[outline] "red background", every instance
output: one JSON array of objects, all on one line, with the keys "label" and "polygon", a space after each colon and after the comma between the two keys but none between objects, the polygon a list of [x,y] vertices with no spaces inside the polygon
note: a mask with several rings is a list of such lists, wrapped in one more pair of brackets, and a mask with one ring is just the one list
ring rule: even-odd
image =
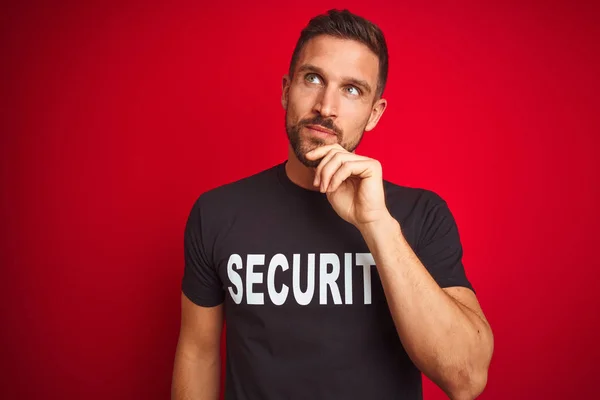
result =
[{"label": "red background", "polygon": [[[1,398],[168,399],[178,329],[183,227],[192,202],[205,190],[259,171],[285,159],[287,145],[280,99],[281,81],[298,34],[309,18],[332,7],[347,7],[379,24],[386,33],[391,56],[389,83],[385,95],[390,104],[377,129],[368,134],[358,152],[382,160],[385,177],[400,184],[430,188],[446,198],[457,219],[465,250],[465,265],[496,335],[495,353],[483,399],[584,399],[595,391],[600,349],[598,342],[598,202],[599,64],[597,10],[587,2],[460,2],[334,2],[274,3],[249,6],[244,2],[176,3],[143,2],[26,4],[5,6],[1,19],[2,56],[1,209],[2,373],[0,391]],[[444,399],[442,392],[426,380],[426,399]]]}]

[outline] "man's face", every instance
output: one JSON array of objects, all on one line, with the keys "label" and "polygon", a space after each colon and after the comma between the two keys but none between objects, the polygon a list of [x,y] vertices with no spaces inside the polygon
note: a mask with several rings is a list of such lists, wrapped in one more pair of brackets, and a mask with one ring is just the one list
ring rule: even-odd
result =
[{"label": "man's face", "polygon": [[364,132],[374,128],[386,106],[385,100],[376,98],[379,62],[377,56],[365,45],[356,41],[321,35],[310,40],[304,47],[299,58],[292,78],[284,76],[282,102],[286,112],[286,128],[290,144],[297,158],[307,167],[317,167],[320,160],[312,161],[305,158],[306,153],[319,146],[334,144],[339,144],[352,153],[361,141]]}]

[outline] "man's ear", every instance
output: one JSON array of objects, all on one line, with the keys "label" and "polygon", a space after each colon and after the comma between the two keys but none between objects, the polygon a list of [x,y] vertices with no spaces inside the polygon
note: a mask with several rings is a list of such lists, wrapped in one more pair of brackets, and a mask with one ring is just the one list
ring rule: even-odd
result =
[{"label": "man's ear", "polygon": [[374,129],[384,112],[387,106],[387,100],[381,98],[374,103],[368,122],[365,128],[365,131],[370,131]]},{"label": "man's ear", "polygon": [[291,80],[288,74],[287,74],[283,76],[282,81],[282,90],[281,103],[284,109],[287,109],[288,100],[290,84],[291,84]]}]

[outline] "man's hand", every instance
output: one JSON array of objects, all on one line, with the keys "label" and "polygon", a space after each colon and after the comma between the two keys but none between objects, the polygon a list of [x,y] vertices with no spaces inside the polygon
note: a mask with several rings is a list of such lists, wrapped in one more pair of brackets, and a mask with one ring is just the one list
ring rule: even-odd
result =
[{"label": "man's hand", "polygon": [[315,172],[314,186],[319,187],[322,193],[326,193],[329,201],[340,217],[359,228],[368,224],[389,218],[390,214],[386,206],[383,185],[381,164],[376,160],[349,152],[339,145],[335,144],[319,147],[306,154],[307,158],[311,160],[322,159]]}]

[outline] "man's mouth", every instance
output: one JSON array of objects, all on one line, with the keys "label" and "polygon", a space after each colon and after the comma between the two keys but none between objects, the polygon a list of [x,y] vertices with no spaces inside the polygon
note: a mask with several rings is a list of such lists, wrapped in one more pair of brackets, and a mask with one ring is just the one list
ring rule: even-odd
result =
[{"label": "man's mouth", "polygon": [[312,130],[324,133],[329,135],[336,136],[338,135],[334,132],[328,129],[318,125],[306,125],[307,128]]}]

